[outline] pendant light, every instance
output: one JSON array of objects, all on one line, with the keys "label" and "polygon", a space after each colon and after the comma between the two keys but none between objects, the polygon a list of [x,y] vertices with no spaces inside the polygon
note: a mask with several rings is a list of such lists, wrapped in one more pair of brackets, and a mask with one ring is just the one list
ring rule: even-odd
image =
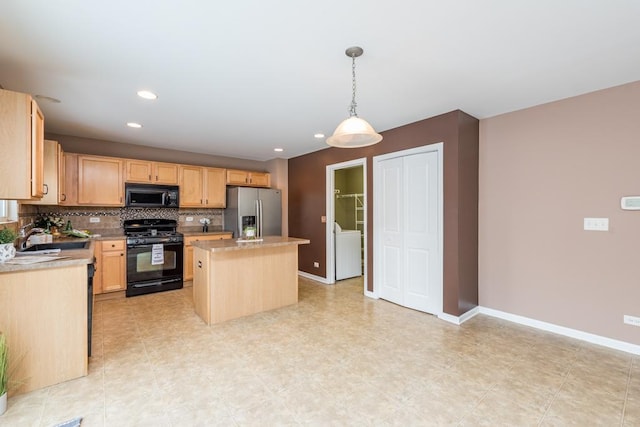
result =
[{"label": "pendant light", "polygon": [[352,99],[349,111],[351,116],[339,124],[331,137],[327,138],[326,143],[332,146],[340,148],[354,148],[367,146],[375,144],[381,141],[383,137],[375,131],[371,125],[366,120],[359,118],[356,112],[356,100],[355,102],[356,91],[355,58],[363,55],[363,49],[360,47],[351,47],[345,50],[345,54],[352,59]]}]

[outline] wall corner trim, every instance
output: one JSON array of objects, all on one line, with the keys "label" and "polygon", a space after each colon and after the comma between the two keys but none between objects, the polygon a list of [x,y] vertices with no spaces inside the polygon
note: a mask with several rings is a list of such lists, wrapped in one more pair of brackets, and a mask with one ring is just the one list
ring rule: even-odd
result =
[{"label": "wall corner trim", "polygon": [[442,313],[438,315],[439,320],[440,319],[456,325],[461,325],[461,324],[479,314],[479,307],[474,307],[474,308],[466,312],[460,316],[454,316],[446,313]]},{"label": "wall corner trim", "polygon": [[626,352],[640,356],[640,345],[638,345],[601,336],[569,328],[518,315],[513,314],[485,307],[479,307],[479,313],[498,318],[519,324],[554,333],[609,348]]},{"label": "wall corner trim", "polygon": [[298,275],[300,276],[323,284],[330,285],[334,284],[327,279],[323,277],[314,275],[303,271],[298,271]]}]

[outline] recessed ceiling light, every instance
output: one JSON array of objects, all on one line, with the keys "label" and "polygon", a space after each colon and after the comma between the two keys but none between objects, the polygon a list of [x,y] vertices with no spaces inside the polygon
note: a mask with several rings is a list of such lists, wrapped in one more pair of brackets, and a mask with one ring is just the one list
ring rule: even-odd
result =
[{"label": "recessed ceiling light", "polygon": [[282,152],[285,150],[282,148],[274,148],[274,151],[277,152]]},{"label": "recessed ceiling light", "polygon": [[135,128],[142,128],[142,125],[138,123],[132,122],[128,122],[127,125],[128,127]]},{"label": "recessed ceiling light", "polygon": [[141,90],[137,92],[137,95],[142,98],[150,100],[154,100],[158,98],[158,96],[154,93],[150,91],[145,90]]},{"label": "recessed ceiling light", "polygon": [[47,96],[41,95],[35,95],[34,97],[39,100],[54,103],[61,103],[61,101],[59,99]]},{"label": "recessed ceiling light", "polygon": [[325,137],[325,134],[321,133],[316,133],[315,135],[314,133],[314,138],[319,139],[321,139]]}]

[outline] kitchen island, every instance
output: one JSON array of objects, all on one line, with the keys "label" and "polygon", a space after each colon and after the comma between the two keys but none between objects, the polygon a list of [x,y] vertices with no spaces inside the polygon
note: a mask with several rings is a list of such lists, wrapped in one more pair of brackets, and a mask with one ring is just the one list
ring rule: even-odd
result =
[{"label": "kitchen island", "polygon": [[93,243],[86,249],[64,250],[46,262],[22,264],[0,263],[0,330],[6,335],[9,353],[9,369],[12,374],[9,380],[17,383],[10,394],[23,393],[87,375],[88,363],[88,265],[93,263]]},{"label": "kitchen island", "polygon": [[288,237],[268,236],[261,241],[251,242],[236,241],[232,239],[194,242],[194,268],[193,289],[194,307],[197,314],[209,325],[297,303],[298,299],[298,245],[311,243],[309,240]]}]

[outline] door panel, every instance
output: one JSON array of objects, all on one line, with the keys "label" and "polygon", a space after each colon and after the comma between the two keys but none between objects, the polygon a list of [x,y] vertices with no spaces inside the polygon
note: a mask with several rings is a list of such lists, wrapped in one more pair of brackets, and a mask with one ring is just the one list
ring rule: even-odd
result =
[{"label": "door panel", "polygon": [[381,298],[411,308],[430,313],[438,313],[441,309],[441,289],[442,285],[439,265],[441,258],[439,247],[439,162],[439,154],[436,150],[379,161],[379,176],[381,176],[381,186],[378,190],[381,206],[378,212],[382,213],[379,223],[381,227],[381,258],[377,270],[382,278],[379,289]]},{"label": "door panel", "polygon": [[382,187],[382,202],[383,209],[382,224],[382,253],[383,261],[381,267],[383,280],[380,292],[382,298],[398,304],[403,304],[402,286],[403,274],[402,256],[403,238],[401,231],[403,218],[401,209],[404,195],[401,190],[403,186],[402,165],[402,159],[391,159],[383,162],[382,169],[383,182]]},{"label": "door panel", "polygon": [[258,192],[258,198],[262,200],[263,224],[263,236],[278,236],[282,235],[281,226],[282,209],[281,204],[281,193],[279,190],[269,189],[260,189]]}]

